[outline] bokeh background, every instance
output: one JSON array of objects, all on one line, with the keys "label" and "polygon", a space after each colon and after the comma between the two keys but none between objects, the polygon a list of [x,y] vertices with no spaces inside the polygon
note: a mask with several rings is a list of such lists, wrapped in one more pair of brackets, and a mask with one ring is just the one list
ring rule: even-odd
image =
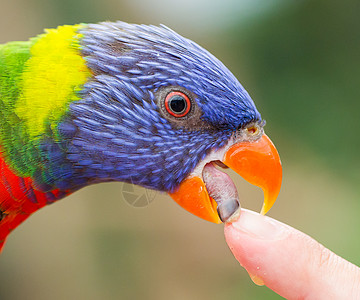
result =
[{"label": "bokeh background", "polygon": [[[181,34],[196,41],[221,59],[239,79],[252,96],[267,123],[266,130],[276,145],[282,158],[284,172],[283,187],[278,200],[269,215],[304,231],[340,255],[360,266],[360,217],[359,184],[360,178],[360,116],[360,56],[360,2],[356,0],[226,0],[218,1],[204,0],[0,0],[0,41],[25,40],[42,32],[43,28],[82,22],[97,22],[105,20],[120,20],[137,23],[165,24]],[[281,299],[266,287],[255,286],[227,248],[223,234],[223,226],[202,221],[181,209],[168,196],[157,193],[151,204],[142,208],[135,208],[124,199],[123,183],[93,186],[80,191],[70,197],[40,211],[21,226],[11,235],[0,259],[0,299],[34,299],[38,300],[81,299]],[[238,187],[243,207],[259,211],[262,201],[262,191],[245,182],[235,174],[231,174]]]}]

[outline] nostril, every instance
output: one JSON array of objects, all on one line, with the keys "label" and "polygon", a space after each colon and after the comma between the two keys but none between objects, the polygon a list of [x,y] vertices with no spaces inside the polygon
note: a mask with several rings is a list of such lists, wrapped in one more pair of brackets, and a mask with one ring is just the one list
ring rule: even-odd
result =
[{"label": "nostril", "polygon": [[258,127],[254,126],[250,126],[252,127],[248,127],[247,130],[250,135],[257,135],[259,131]]}]

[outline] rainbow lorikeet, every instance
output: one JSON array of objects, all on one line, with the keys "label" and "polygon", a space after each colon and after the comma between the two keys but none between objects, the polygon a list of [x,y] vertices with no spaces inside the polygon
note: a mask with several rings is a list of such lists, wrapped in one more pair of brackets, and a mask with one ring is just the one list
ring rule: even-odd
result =
[{"label": "rainbow lorikeet", "polygon": [[64,197],[81,188],[91,184],[112,181],[130,182],[152,189],[168,192],[173,199],[190,212],[204,219],[217,223],[228,220],[240,207],[236,190],[230,178],[214,166],[230,167],[251,183],[262,187],[265,195],[263,213],[267,212],[275,201],[281,186],[281,163],[275,148],[263,130],[264,122],[249,95],[228,69],[217,59],[198,45],[164,26],[133,25],[122,22],[106,22],[98,24],[85,24],[57,27],[25,42],[11,42],[0,46],[0,250],[9,233],[35,211]]}]

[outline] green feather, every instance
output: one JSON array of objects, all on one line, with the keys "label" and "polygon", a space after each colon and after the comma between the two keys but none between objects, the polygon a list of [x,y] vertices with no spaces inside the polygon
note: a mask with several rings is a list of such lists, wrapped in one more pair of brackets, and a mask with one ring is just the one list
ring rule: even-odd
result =
[{"label": "green feather", "polygon": [[26,61],[30,58],[30,48],[36,40],[24,42],[11,42],[0,46],[0,142],[6,161],[10,163],[11,167],[17,170],[21,176],[29,174],[31,164],[37,156],[35,151],[27,151],[33,148],[28,138],[23,124],[14,111],[16,102],[21,94],[21,81],[22,75]]}]

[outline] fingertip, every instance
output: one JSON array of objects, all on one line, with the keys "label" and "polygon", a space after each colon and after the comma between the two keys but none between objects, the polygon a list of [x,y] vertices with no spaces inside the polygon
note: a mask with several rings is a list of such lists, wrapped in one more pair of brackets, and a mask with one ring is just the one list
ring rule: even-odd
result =
[{"label": "fingertip", "polygon": [[274,263],[274,258],[281,254],[276,244],[285,239],[289,232],[287,225],[283,224],[263,215],[247,210],[243,209],[239,219],[231,223],[225,224],[224,231],[226,241],[231,251],[239,263],[246,269],[254,283],[261,285],[265,284],[273,288],[274,284],[273,280],[269,276],[271,273],[267,270],[269,262]]},{"label": "fingertip", "polygon": [[[360,280],[360,269],[339,257],[310,237],[303,233],[271,218],[246,210],[242,210],[240,218],[234,222],[225,225],[224,231],[227,244],[237,260],[247,271],[256,284],[264,284],[285,298],[305,298],[310,296],[315,299],[338,299],[334,296],[347,295],[349,299],[355,295],[359,296],[359,291],[354,290],[354,280]],[[330,258],[325,264],[320,263],[325,255]]]}]

